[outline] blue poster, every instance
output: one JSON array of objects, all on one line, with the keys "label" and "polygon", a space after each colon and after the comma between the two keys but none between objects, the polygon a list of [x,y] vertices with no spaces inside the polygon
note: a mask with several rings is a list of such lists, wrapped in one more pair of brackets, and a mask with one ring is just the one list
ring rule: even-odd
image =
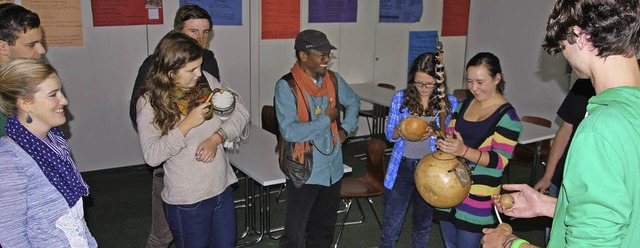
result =
[{"label": "blue poster", "polygon": [[199,6],[208,11],[212,18],[213,25],[235,25],[239,26],[242,25],[242,1],[238,0],[180,0],[180,6],[188,4],[195,4]]},{"label": "blue poster", "polygon": [[409,34],[408,69],[409,72],[413,60],[421,54],[425,52],[436,52],[436,44],[438,40],[438,31],[410,31]]},{"label": "blue poster", "polygon": [[309,0],[309,23],[320,23],[343,22],[357,22],[357,0]]},{"label": "blue poster", "polygon": [[411,23],[418,22],[422,16],[423,6],[423,0],[379,0],[379,22],[396,23]]}]

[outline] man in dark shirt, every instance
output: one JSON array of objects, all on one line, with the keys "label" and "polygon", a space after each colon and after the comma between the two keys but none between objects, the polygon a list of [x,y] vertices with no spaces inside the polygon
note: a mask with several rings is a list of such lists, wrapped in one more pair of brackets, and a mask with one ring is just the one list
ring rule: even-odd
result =
[{"label": "man in dark shirt", "polygon": [[565,160],[568,152],[572,137],[581,121],[583,120],[586,114],[586,109],[589,99],[596,94],[590,79],[578,79],[576,81],[557,112],[558,115],[563,121],[555,137],[550,153],[549,158],[544,176],[535,184],[534,189],[544,193],[547,189],[551,196],[557,197],[560,184],[562,180]]},{"label": "man in dark shirt", "polygon": [[[551,147],[546,169],[543,177],[535,184],[534,189],[542,193],[548,192],[550,196],[557,197],[559,193],[559,188],[561,184],[566,156],[569,150],[569,145],[579,125],[585,117],[587,110],[588,100],[595,95],[595,90],[590,79],[578,79],[576,81],[557,112],[558,115],[563,121],[555,136],[554,141]],[[550,227],[547,226],[545,239],[548,243]]]},{"label": "man in dark shirt", "polygon": [[[213,52],[205,48],[208,42],[210,36],[212,25],[211,17],[207,11],[196,5],[184,5],[178,9],[174,22],[174,30],[181,32],[197,40],[203,48],[203,56],[202,69],[212,75],[218,80],[220,80],[219,70],[216,59]],[[162,166],[154,168],[152,183],[152,221],[150,233],[146,247],[168,247],[173,238],[163,212],[161,193],[164,187],[164,183],[163,179],[164,173]],[[130,118],[135,129],[137,127],[136,116],[137,116],[136,105],[139,95],[140,89],[144,86],[148,72],[152,63],[153,55],[151,55],[145,59],[138,72],[131,98],[130,107]],[[197,83],[204,84],[208,84],[206,77],[200,77]]]},{"label": "man in dark shirt", "polygon": [[[211,18],[207,11],[196,5],[185,5],[178,9],[174,22],[174,30],[184,33],[197,40],[203,46],[203,56],[202,69],[209,73],[220,81],[220,75],[217,61],[212,51],[206,48],[212,28],[212,23]],[[149,55],[143,62],[138,71],[131,97],[130,106],[130,118],[135,129],[136,127],[136,104],[139,97],[137,94],[144,85],[146,77],[151,65],[153,55]],[[208,83],[205,77],[200,77],[198,83],[204,84]]]}]

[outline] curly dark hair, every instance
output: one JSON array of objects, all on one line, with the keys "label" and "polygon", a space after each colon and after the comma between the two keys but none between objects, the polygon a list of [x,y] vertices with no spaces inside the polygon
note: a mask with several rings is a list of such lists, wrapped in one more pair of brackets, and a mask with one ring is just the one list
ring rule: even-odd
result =
[{"label": "curly dark hair", "polygon": [[628,57],[634,56],[638,53],[640,46],[640,6],[639,0],[558,0],[555,5],[549,17],[547,24],[545,40],[542,46],[548,53],[555,54],[562,51],[563,48],[561,42],[566,39],[569,44],[575,44],[577,36],[573,31],[574,26],[580,27],[583,33],[587,35],[589,40],[598,51],[597,56],[605,58],[611,55],[622,55]]},{"label": "curly dark hair", "polygon": [[172,78],[170,76],[170,72],[175,72],[189,63],[202,58],[203,49],[196,40],[182,33],[175,31],[171,31],[161,39],[154,52],[150,69],[146,78],[145,84],[138,96],[144,96],[151,105],[154,112],[154,117],[153,122],[161,131],[163,136],[180,121],[181,114],[177,107],[171,100],[171,90],[175,85]]},{"label": "curly dark hair", "polygon": [[[412,65],[408,75],[407,87],[403,96],[404,100],[401,109],[408,108],[410,114],[420,116],[432,116],[435,109],[436,110],[440,110],[438,94],[438,88],[444,89],[443,94],[446,94],[447,90],[446,83],[443,78],[444,88],[436,86],[433,90],[429,103],[428,109],[424,109],[421,101],[420,94],[415,84],[415,74],[418,72],[422,72],[436,79],[440,79],[436,72],[436,64],[440,63],[437,59],[435,54],[431,52],[427,52],[416,57],[412,63]],[[446,109],[451,108],[451,104],[446,96],[444,98]]]},{"label": "curly dark hair", "polygon": [[39,28],[41,24],[39,15],[19,5],[11,3],[4,3],[0,5],[0,40],[7,42],[9,46],[14,46],[19,33],[23,33],[35,28]]}]

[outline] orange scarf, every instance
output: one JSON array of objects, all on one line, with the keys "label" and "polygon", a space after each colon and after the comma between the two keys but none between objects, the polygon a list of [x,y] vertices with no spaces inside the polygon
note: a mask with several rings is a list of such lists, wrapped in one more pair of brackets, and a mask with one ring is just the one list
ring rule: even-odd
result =
[{"label": "orange scarf", "polygon": [[[309,113],[315,109],[308,109],[309,104],[305,92],[309,93],[311,96],[315,97],[328,96],[330,108],[336,108],[336,90],[330,76],[328,70],[324,75],[322,79],[322,86],[320,87],[315,83],[313,81],[309,75],[304,72],[296,61],[291,69],[291,72],[299,90],[296,91],[297,109],[298,118],[300,122],[306,122],[310,121]],[[303,163],[304,157],[304,153],[311,151],[311,142],[295,143],[292,156],[294,160]],[[337,122],[333,121],[330,125],[332,132],[332,142],[334,146],[338,143],[338,131]]]}]

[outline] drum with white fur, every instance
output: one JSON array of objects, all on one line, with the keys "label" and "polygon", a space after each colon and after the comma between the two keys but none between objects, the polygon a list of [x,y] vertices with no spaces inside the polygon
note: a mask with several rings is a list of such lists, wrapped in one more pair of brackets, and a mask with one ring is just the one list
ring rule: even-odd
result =
[{"label": "drum with white fur", "polygon": [[227,119],[235,109],[236,98],[234,93],[230,91],[221,88],[217,88],[213,90],[212,103],[212,107],[215,114],[223,120]]}]

